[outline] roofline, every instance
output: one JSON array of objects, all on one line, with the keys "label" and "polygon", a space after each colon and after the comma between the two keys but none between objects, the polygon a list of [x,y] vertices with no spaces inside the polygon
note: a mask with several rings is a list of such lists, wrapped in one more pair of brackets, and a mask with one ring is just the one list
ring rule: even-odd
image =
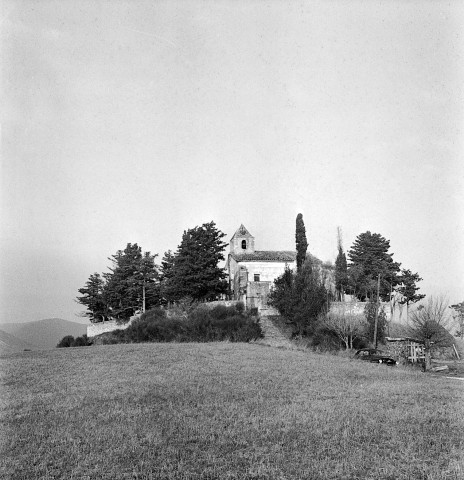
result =
[{"label": "roofline", "polygon": [[280,263],[291,263],[296,262],[296,258],[295,260],[275,260],[255,259],[235,259],[234,257],[234,260],[238,263],[257,262]]},{"label": "roofline", "polygon": [[405,341],[409,341],[421,344],[422,343],[424,343],[418,340],[411,337],[385,337],[386,340],[390,342]]}]

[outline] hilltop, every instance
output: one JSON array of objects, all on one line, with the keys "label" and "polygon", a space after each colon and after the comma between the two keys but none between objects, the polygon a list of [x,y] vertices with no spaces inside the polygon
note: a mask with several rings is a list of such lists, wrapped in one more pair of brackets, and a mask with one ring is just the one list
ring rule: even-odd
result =
[{"label": "hilltop", "polygon": [[328,480],[355,478],[389,480],[461,478],[464,417],[462,381],[423,374],[416,369],[405,367],[394,368],[331,356],[259,345],[222,342],[205,344],[185,343],[108,345],[21,353],[0,358],[0,368],[5,374],[1,380],[0,401],[4,405],[3,432],[8,441],[0,467],[0,478],[94,478],[101,471],[106,479],[149,478],[178,479],[296,479],[306,478]]},{"label": "hilltop", "polygon": [[[7,323],[1,325],[1,329],[8,334],[13,336],[22,341],[35,346],[35,349],[48,349],[56,347],[57,344],[65,335],[80,336],[86,333],[87,327],[86,325],[57,318],[52,318],[42,320],[24,323]],[[27,349],[32,347],[23,347]]]}]

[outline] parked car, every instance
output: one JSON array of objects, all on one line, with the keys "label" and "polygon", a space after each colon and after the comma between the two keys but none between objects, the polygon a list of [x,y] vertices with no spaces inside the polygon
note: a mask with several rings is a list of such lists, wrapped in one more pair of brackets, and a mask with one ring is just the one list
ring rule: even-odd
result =
[{"label": "parked car", "polygon": [[385,364],[391,366],[397,365],[397,361],[382,351],[377,349],[372,349],[366,348],[364,349],[359,349],[356,353],[354,358],[373,363],[380,363]]}]

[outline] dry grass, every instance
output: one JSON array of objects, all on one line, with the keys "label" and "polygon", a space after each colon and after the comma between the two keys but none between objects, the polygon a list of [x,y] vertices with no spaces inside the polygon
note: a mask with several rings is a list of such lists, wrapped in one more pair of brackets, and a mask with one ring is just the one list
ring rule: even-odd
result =
[{"label": "dry grass", "polygon": [[2,379],[1,398],[1,478],[22,479],[303,479],[464,479],[464,381],[429,376],[409,369],[393,368],[307,352],[275,349],[256,345],[222,343],[218,344],[155,344],[115,345],[23,353],[0,358]]}]

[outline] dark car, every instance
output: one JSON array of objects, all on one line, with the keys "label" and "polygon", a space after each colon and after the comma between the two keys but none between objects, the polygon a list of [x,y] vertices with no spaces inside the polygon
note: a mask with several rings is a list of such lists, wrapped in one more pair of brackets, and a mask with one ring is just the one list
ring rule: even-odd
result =
[{"label": "dark car", "polygon": [[396,360],[387,355],[386,353],[380,350],[375,349],[371,349],[365,348],[367,349],[362,349],[357,351],[354,358],[375,363],[380,363],[388,365],[393,366],[397,364]]}]

